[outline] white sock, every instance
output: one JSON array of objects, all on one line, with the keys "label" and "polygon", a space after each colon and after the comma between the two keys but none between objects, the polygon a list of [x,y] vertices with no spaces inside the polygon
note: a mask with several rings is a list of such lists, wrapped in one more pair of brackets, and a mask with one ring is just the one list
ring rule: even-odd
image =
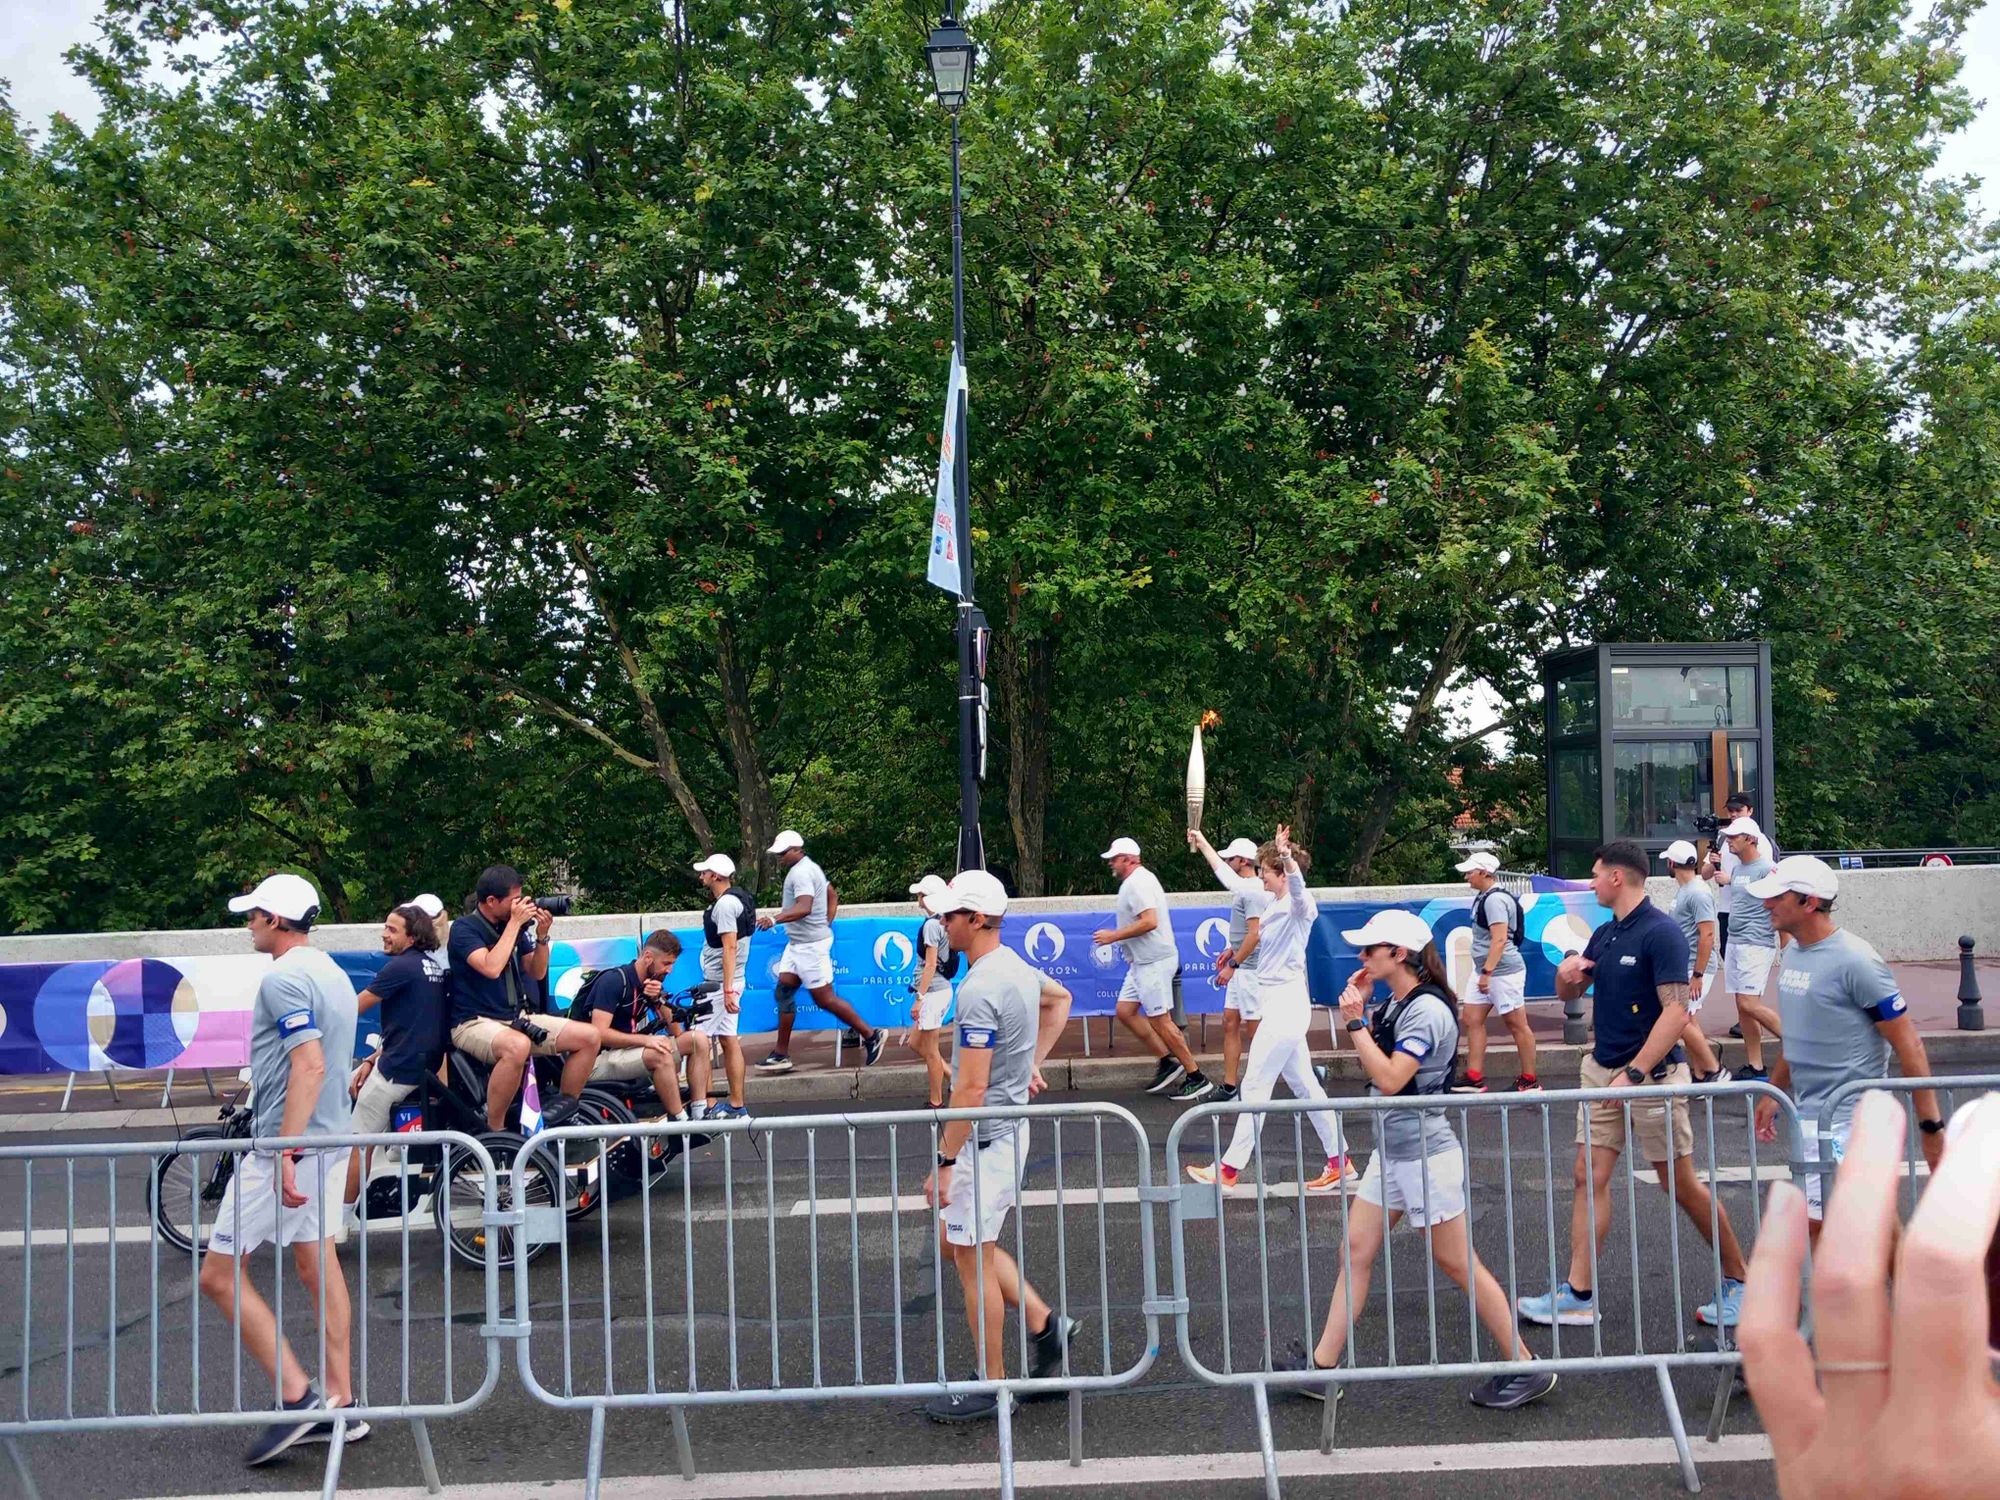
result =
[{"label": "white sock", "polygon": [[692,1118],[698,1121],[706,1118],[709,1107],[708,1101],[696,1101],[691,1107]]}]

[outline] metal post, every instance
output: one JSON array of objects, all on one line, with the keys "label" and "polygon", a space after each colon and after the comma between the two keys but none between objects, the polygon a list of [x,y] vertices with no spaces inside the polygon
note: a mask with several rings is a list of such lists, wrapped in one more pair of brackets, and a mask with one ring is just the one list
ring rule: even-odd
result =
[{"label": "metal post", "polygon": [[15,1439],[10,1437],[4,1440],[4,1447],[17,1474],[24,1500],[39,1500],[39,1494],[30,1469],[24,1455]]},{"label": "metal post", "polygon": [[1980,1031],[1984,1029],[1983,1003],[1973,955],[1975,940],[1971,934],[1960,936],[1958,943],[1960,951],[1960,975],[1957,997],[1958,1002],[1957,1021],[1958,1029],[1964,1031]]},{"label": "metal post", "polygon": [[[956,628],[960,746],[960,821],[957,868],[982,870],[985,866],[980,820],[980,772],[978,743],[982,687],[977,661],[969,493],[969,462],[967,450],[967,399],[962,393],[955,404],[954,484],[960,591]],[[951,203],[954,351],[959,364],[964,367],[966,350],[964,316],[962,202],[959,118],[955,109],[951,116]]]}]

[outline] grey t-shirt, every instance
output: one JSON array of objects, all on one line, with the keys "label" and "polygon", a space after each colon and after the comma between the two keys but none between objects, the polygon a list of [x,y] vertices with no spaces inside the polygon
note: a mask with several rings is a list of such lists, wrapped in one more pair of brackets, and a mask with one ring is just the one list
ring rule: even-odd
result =
[{"label": "grey t-shirt", "polygon": [[[1232,894],[1228,934],[1232,951],[1239,951],[1247,935],[1249,920],[1260,920],[1270,899],[1260,879],[1239,877],[1232,873],[1225,884]],[[1258,968],[1258,950],[1254,950],[1239,966],[1241,972],[1250,973]]]},{"label": "grey t-shirt", "polygon": [[[1397,1019],[1393,1050],[1418,1058],[1418,1068],[1413,1082],[1416,1092],[1439,1092],[1454,1062],[1459,1034],[1453,1007],[1432,993],[1417,994]],[[1458,1142],[1444,1110],[1440,1109],[1390,1111],[1381,1116],[1380,1138],[1385,1156],[1392,1161],[1407,1161],[1457,1148]],[[1382,1097],[1382,1091],[1371,1083],[1368,1091],[1371,1097]],[[1400,1003],[1392,1000],[1387,1003],[1392,1010]]]},{"label": "grey t-shirt", "polygon": [[942,966],[948,955],[948,946],[941,920],[935,917],[925,917],[920,929],[920,948],[929,948],[937,954],[938,968],[934,970],[929,993],[951,990],[951,981],[942,974]]},{"label": "grey t-shirt", "polygon": [[1770,873],[1773,867],[1769,860],[1740,863],[1726,888],[1730,895],[1730,941],[1757,947],[1777,947],[1777,938],[1762,900],[1749,894],[1749,885]]},{"label": "grey t-shirt", "polygon": [[[1687,941],[1691,966],[1699,950],[1699,927],[1704,921],[1715,925],[1717,912],[1713,893],[1705,879],[1695,878],[1680,884],[1671,913]],[[1708,965],[1704,972],[1712,976],[1720,969],[1720,946],[1717,932],[1712,930]]]},{"label": "grey t-shirt", "polygon": [[357,996],[350,979],[329,954],[309,946],[298,946],[278,957],[260,982],[252,1014],[251,1065],[255,1133],[259,1136],[277,1136],[283,1119],[292,1052],[306,1042],[316,1040],[321,1044],[326,1070],[320,1092],[304,1134],[335,1135],[349,1131],[351,1111],[348,1090],[357,1020]]},{"label": "grey t-shirt", "polygon": [[1161,882],[1150,869],[1141,865],[1121,882],[1116,901],[1116,925],[1121,929],[1134,923],[1142,912],[1152,910],[1158,923],[1153,930],[1123,943],[1128,959],[1134,964],[1176,960],[1178,952],[1173,936],[1169,911]]},{"label": "grey t-shirt", "polygon": [[1484,968],[1493,946],[1491,924],[1502,924],[1508,935],[1505,952],[1493,970],[1496,975],[1511,975],[1525,972],[1525,962],[1518,945],[1511,940],[1520,906],[1512,894],[1496,886],[1473,898],[1475,917],[1471,931],[1471,958],[1475,968]]},{"label": "grey t-shirt", "polygon": [[[733,894],[725,893],[712,904],[712,918],[717,934],[734,934],[742,915],[742,902]],[[704,980],[719,983],[724,980],[724,949],[720,946],[710,947],[705,942],[700,949],[700,965]],[[740,978],[748,939],[738,936],[736,940],[737,978]]]},{"label": "grey t-shirt", "polygon": [[1844,1129],[1859,1096],[1849,1096],[1833,1120],[1821,1118],[1829,1096],[1843,1084],[1885,1077],[1891,1049],[1877,1026],[1905,1013],[1906,1007],[1891,971],[1870,943],[1845,930],[1839,930],[1811,946],[1793,942],[1782,952],[1778,975],[1778,998],[1784,1049],[1801,1115],[1830,1128]]},{"label": "grey t-shirt", "polygon": [[[1027,1105],[1039,1027],[1043,975],[1010,949],[1001,946],[973,962],[959,983],[953,1067],[954,1086],[967,1050],[990,1050],[993,1055],[984,1104],[989,1107]],[[1012,1136],[1018,1121],[980,1121],[979,1138],[982,1143]]]},{"label": "grey t-shirt", "polygon": [[808,915],[785,925],[788,941],[813,944],[831,941],[832,934],[827,915],[828,887],[824,872],[811,857],[803,856],[787,870],[783,885],[782,906],[788,909],[803,897],[810,897],[811,909]]}]

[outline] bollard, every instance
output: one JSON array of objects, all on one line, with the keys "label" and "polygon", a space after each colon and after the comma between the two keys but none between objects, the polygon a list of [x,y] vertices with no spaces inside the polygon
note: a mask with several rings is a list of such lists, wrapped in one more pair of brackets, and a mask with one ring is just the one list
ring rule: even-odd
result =
[{"label": "bollard", "polygon": [[1958,1001],[1957,1026],[1960,1031],[1980,1031],[1984,1029],[1983,1004],[1973,954],[1975,940],[1971,934],[1960,936],[1958,941],[1961,968],[1957,997]]},{"label": "bollard", "polygon": [[1589,1032],[1582,995],[1564,1002],[1563,1029],[1563,1041],[1565,1045],[1583,1045],[1589,1041]]}]

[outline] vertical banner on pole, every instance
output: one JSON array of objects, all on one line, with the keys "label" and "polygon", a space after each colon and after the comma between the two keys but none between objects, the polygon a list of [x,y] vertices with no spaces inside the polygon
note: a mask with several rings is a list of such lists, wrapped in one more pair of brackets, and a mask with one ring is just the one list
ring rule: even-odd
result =
[{"label": "vertical banner on pole", "polygon": [[957,597],[963,594],[958,543],[956,483],[955,478],[958,424],[956,418],[958,404],[966,392],[965,370],[954,351],[939,445],[939,461],[934,494],[933,514],[926,580]]}]

